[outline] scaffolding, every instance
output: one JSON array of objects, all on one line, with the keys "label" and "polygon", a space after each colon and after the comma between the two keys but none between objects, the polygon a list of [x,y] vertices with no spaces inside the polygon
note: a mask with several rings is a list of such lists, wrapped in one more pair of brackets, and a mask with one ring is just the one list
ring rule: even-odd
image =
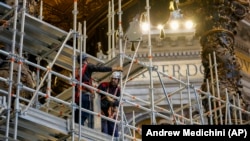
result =
[{"label": "scaffolding", "polygon": [[[128,105],[144,111],[150,114],[151,124],[159,124],[155,117],[159,117],[166,120],[168,124],[182,125],[186,124],[197,125],[203,125],[208,123],[208,119],[214,125],[213,120],[218,121],[222,120],[222,116],[226,117],[226,123],[231,124],[249,124],[250,121],[244,120],[242,114],[250,115],[250,112],[242,108],[240,98],[236,95],[232,102],[228,98],[224,100],[210,94],[210,90],[203,92],[189,81],[188,72],[187,73],[186,82],[162,72],[161,72],[152,64],[151,39],[150,32],[148,33],[149,63],[142,62],[134,58],[140,45],[139,41],[133,57],[130,57],[123,53],[122,46],[123,36],[121,24],[121,1],[119,1],[119,54],[114,56],[106,62],[89,55],[90,62],[98,65],[113,66],[119,66],[123,67],[123,74],[121,83],[122,93],[121,97],[117,97],[105,92],[101,91],[96,88],[77,81],[75,77],[74,71],[77,65],[75,61],[77,55],[81,54],[82,50],[86,47],[86,24],[84,21],[84,32],[82,36],[77,30],[76,22],[77,10],[77,1],[74,1],[74,26],[72,30],[66,32],[26,13],[25,11],[26,1],[24,0],[23,6],[23,10],[18,11],[17,0],[15,3],[16,6],[12,7],[0,2],[2,16],[2,20],[8,18],[8,25],[2,25],[0,31],[1,33],[0,40],[12,44],[12,52],[0,50],[0,54],[6,56],[10,56],[11,60],[10,77],[6,78],[0,76],[0,81],[9,84],[9,90],[4,90],[0,87],[0,93],[4,94],[0,100],[0,137],[4,140],[78,140],[108,141],[114,140],[114,137],[101,133],[100,126],[96,126],[94,130],[74,122],[74,110],[79,107],[74,103],[75,85],[78,84],[120,100],[119,109],[119,117],[112,119],[102,115],[98,110],[92,111],[81,108],[81,110],[94,115],[95,119],[99,120],[102,118],[115,122],[119,126],[120,140],[142,140],[136,137],[135,132],[141,133],[141,128],[136,125],[135,120],[131,125],[124,112],[124,104]],[[137,97],[126,92],[126,84],[145,72],[149,72],[150,80],[150,98],[148,101]],[[34,89],[23,85],[21,81],[23,64],[29,65],[37,68],[36,74],[38,78]],[[61,78],[69,82],[72,86],[56,96],[51,96],[51,81],[52,75]],[[153,71],[157,74],[162,90],[162,98],[154,99],[154,87],[152,75]],[[17,92],[10,91],[14,86],[12,78],[14,62],[18,62],[18,67]],[[97,83],[102,81],[106,81],[109,77],[111,73],[96,73],[94,77]],[[169,79],[179,85],[178,89],[168,92],[165,79]],[[65,75],[53,70],[53,65],[58,65],[64,69],[72,72],[72,76]],[[33,63],[23,57],[23,51],[27,52],[37,57],[37,63]],[[27,99],[19,95],[19,90],[23,90],[34,93],[31,99]],[[176,95],[180,96],[179,108],[173,106],[171,98]],[[208,99],[209,111],[204,111],[202,100]],[[76,49],[77,39],[83,39],[83,45]],[[47,67],[40,65],[41,58],[50,63]],[[38,100],[38,96],[46,98],[46,102],[42,105]],[[227,110],[225,115],[217,115],[217,111],[221,111],[223,109]],[[149,4],[147,0],[146,8],[148,16],[148,21],[150,21],[149,14]],[[15,98],[15,106],[12,110],[11,97]],[[67,45],[68,39],[73,39],[73,46]],[[212,107],[215,102],[220,102],[221,107]],[[16,44],[19,44],[19,50],[18,54],[15,52]],[[40,70],[45,72],[42,78],[39,78]],[[46,91],[39,90],[46,83]],[[159,105],[163,100],[167,106],[163,107]],[[210,64],[211,68],[215,69],[216,64]],[[29,103],[27,104],[22,104],[21,100]],[[56,47],[50,47],[54,44],[59,45]],[[133,120],[139,115],[133,115]],[[234,114],[234,119],[230,116]],[[219,79],[213,78],[217,81]],[[231,120],[238,120],[236,122]]]}]

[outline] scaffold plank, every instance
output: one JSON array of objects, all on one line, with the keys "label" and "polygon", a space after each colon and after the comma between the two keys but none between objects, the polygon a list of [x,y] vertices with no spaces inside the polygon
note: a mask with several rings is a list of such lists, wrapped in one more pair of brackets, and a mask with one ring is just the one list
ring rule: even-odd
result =
[{"label": "scaffold plank", "polygon": [[[63,48],[55,63],[57,65],[67,70],[72,71],[72,67],[74,56],[74,50],[71,44],[63,44],[63,42],[67,36],[68,32],[56,27],[37,18],[25,13],[25,17],[23,45],[23,50],[33,55],[45,60],[49,62],[53,61],[59,49]],[[10,25],[6,27],[4,26],[1,27],[0,34],[5,36],[0,36],[0,40],[4,41],[10,44],[12,43],[12,39],[14,31],[13,26],[14,21],[11,19],[7,19]],[[21,13],[18,16],[17,26],[16,43],[18,45],[20,44],[20,40],[22,33],[20,33],[20,29],[22,24],[21,21]],[[0,18],[6,14],[12,11],[12,7],[0,2],[0,14],[1,12]],[[105,62],[90,55],[89,54],[89,59],[91,63],[98,64]],[[76,55],[80,55],[80,50],[76,49]],[[70,35],[69,40],[72,40],[73,35]]]},{"label": "scaffold plank", "polygon": [[[25,113],[19,115],[18,122],[18,139],[21,140],[46,140],[44,139],[51,140],[59,140],[63,138],[71,138],[70,119],[63,119],[52,115],[34,108],[29,108],[29,110]],[[111,136],[109,136],[100,132],[98,132],[94,129],[82,126],[81,129],[81,138],[85,140],[92,141],[92,140],[107,141],[111,140]],[[75,128],[74,132],[76,137],[75,136],[76,140],[79,136],[79,128],[78,124],[75,124]],[[4,123],[0,125],[0,130],[1,134],[5,132],[6,128]],[[10,125],[10,134],[14,134],[14,127]],[[26,109],[24,105],[21,105],[22,109]],[[12,120],[11,125],[15,124]]]}]

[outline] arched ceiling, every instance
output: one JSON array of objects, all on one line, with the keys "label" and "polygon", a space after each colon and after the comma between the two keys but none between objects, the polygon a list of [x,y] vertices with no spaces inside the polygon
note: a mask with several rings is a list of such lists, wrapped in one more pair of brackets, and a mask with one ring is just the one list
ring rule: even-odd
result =
[{"label": "arched ceiling", "polygon": [[[102,30],[106,28],[107,28],[108,18],[107,19],[108,13],[108,9],[110,0],[77,0],[77,24],[79,23],[83,24],[84,21],[86,21],[86,25],[87,43],[90,44],[95,44],[100,40],[104,40],[104,35],[107,35],[107,30]],[[74,14],[73,16],[74,10],[74,1],[72,0],[43,0],[43,10],[42,16],[43,14],[43,20],[62,29],[66,31],[68,31],[74,27],[74,21],[73,23]],[[132,6],[136,4],[138,0],[122,0],[122,10],[125,10]],[[119,0],[114,0],[114,8],[117,17],[118,1]],[[92,54],[96,51],[92,51],[94,52],[90,52],[90,54]],[[38,1],[39,5],[40,1]]]},{"label": "arched ceiling", "polygon": [[[74,5],[74,1],[72,0],[44,0],[43,3],[43,20],[44,20],[61,28],[65,30],[70,30],[68,29],[73,28],[73,20],[74,14],[73,16]],[[94,16],[100,11],[106,11],[102,8],[105,8],[108,4],[108,0],[78,0],[77,3],[77,9],[78,13],[77,14],[77,18],[78,22],[82,22],[89,19]]]},{"label": "arched ceiling", "polygon": [[[77,11],[78,9],[77,17],[77,21],[80,22],[86,21],[88,29],[87,30],[88,33],[92,33],[93,28],[97,27],[102,24],[107,24],[108,8],[110,0],[43,0],[43,20],[44,20],[65,30],[68,30],[73,27],[73,19],[74,1],[78,2],[77,3]],[[141,12],[146,11],[146,0],[121,0],[123,21],[123,24],[131,21],[124,21],[129,17],[130,19]],[[152,16],[153,20],[157,17],[162,20],[166,20],[167,18],[161,17],[164,13],[164,17],[169,11],[169,4],[171,0],[149,0],[150,9],[154,16]],[[190,4],[195,0],[179,0],[182,7]],[[117,18],[118,6],[118,0],[114,0],[115,15]],[[37,3],[40,3],[40,0],[29,0],[32,1],[37,1]]]},{"label": "arched ceiling", "polygon": [[[68,30],[73,27],[73,22],[74,14],[73,16],[74,5],[74,1],[72,0],[44,0],[43,3],[43,20],[48,22],[54,25],[67,31]],[[78,0],[77,3],[77,21],[83,23],[83,21],[86,21],[87,25],[85,26],[89,27],[87,29],[88,35],[89,37],[92,31],[94,26],[94,28],[95,28],[102,24],[103,24],[107,21],[108,9],[109,4],[110,0]],[[122,2],[122,9],[127,8],[134,5],[138,0],[127,0]],[[118,6],[118,0],[114,0],[115,10],[117,10]]]}]

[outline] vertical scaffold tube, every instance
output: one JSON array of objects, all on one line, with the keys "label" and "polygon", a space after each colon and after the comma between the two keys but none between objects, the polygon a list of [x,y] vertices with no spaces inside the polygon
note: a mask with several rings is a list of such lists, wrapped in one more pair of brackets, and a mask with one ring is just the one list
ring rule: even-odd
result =
[{"label": "vertical scaffold tube", "polygon": [[[122,47],[123,32],[122,29],[122,15],[121,4],[121,0],[119,0],[118,5],[118,22],[119,38],[119,55],[120,55],[119,59],[119,63],[120,67],[123,67],[123,62]],[[124,123],[123,108],[123,104],[121,104],[122,98],[123,98],[123,94],[122,81],[121,81],[120,82],[121,91],[120,102],[119,107],[120,107],[121,123],[121,140],[124,140]],[[121,74],[120,79],[120,80],[122,80],[122,76],[123,77]],[[118,115],[117,113],[116,120],[117,121],[118,117],[117,119]]]},{"label": "vertical scaffold tube", "polygon": [[111,11],[112,15],[111,20],[111,24],[112,38],[112,47],[111,45],[112,49],[112,57],[110,58],[114,58],[115,56],[115,34],[114,19],[114,14],[115,16],[114,7],[114,0],[112,0],[111,7]]},{"label": "vertical scaffold tube", "polygon": [[152,69],[153,68],[152,63],[152,51],[151,36],[151,32],[150,17],[150,11],[149,0],[146,0],[146,5],[145,9],[147,10],[147,20],[149,24],[148,36],[148,40],[149,56],[148,54],[149,61],[149,65],[150,65],[149,69],[150,85],[150,91],[151,109],[152,113],[151,111],[151,124],[154,124],[152,125],[156,124],[155,116],[154,103],[154,97],[153,84]]},{"label": "vertical scaffold tube", "polygon": [[111,20],[112,15],[111,6],[111,2],[109,1],[108,16],[107,15],[108,19],[108,31],[107,36],[108,34],[108,60],[110,60],[112,56],[111,43],[112,39],[111,41],[111,34],[112,36],[111,32],[112,28],[111,30],[111,22],[112,18]]},{"label": "vertical scaffold tube", "polygon": [[20,91],[22,86],[21,85],[21,79],[22,75],[21,77],[22,66],[23,62],[22,62],[23,46],[24,32],[25,18],[26,4],[26,0],[23,0],[23,4],[21,16],[22,16],[21,23],[21,32],[20,30],[21,35],[20,39],[19,56],[20,58],[18,60],[18,69],[17,84],[18,84],[16,92],[15,109],[16,113],[15,114],[15,119],[14,134],[14,138],[16,141],[17,137],[18,123],[18,115],[20,111],[18,110],[20,110],[19,103]]},{"label": "vertical scaffold tube", "polygon": [[[73,63],[72,76],[73,78],[77,77],[75,75],[75,71],[74,71],[76,67],[76,46],[77,30],[77,12],[78,14],[77,7],[77,0],[74,0],[73,18]],[[71,125],[72,125],[71,127],[71,131],[72,141],[74,141],[75,136],[74,135],[75,123],[74,118],[75,120],[75,115],[74,110],[75,112],[75,108],[76,107],[72,106],[72,111],[71,109],[72,114]],[[72,92],[72,104],[75,105],[75,87],[73,87]],[[82,135],[79,135],[79,139],[81,136]],[[74,84],[73,86],[75,86]]]},{"label": "vertical scaffold tube", "polygon": [[[6,128],[7,126],[5,134],[6,140],[7,141],[9,136],[9,127],[10,115],[12,96],[11,98],[12,93],[13,77],[13,72],[14,62],[14,58],[15,57],[11,56],[11,62],[9,78],[8,82],[9,80],[8,96],[8,106],[7,117]],[[12,56],[15,52],[16,36],[17,24],[18,4],[18,0],[15,0],[14,9],[14,20],[13,27],[12,44]]]},{"label": "vertical scaffold tube", "polygon": [[40,0],[40,7],[39,11],[40,9],[39,15],[39,19],[43,20],[43,0]]}]

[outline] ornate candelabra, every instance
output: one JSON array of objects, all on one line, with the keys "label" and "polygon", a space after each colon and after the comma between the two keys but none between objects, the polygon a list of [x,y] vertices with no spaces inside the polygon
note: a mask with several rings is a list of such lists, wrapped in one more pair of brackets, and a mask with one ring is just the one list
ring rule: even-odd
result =
[{"label": "ornate candelabra", "polygon": [[[235,124],[240,117],[233,107],[228,106],[228,102],[235,103],[244,110],[244,101],[241,97],[239,80],[241,79],[240,72],[241,68],[239,64],[235,55],[234,42],[234,37],[237,33],[236,31],[237,23],[245,17],[248,12],[249,5],[249,1],[237,0],[198,0],[192,2],[195,3],[199,10],[198,9],[199,14],[197,14],[200,21],[204,21],[199,23],[199,34],[201,35],[200,42],[202,46],[202,55],[201,53],[203,68],[204,66],[204,81],[202,85],[201,90],[207,92],[209,91],[212,97],[211,100],[211,105],[209,106],[208,97],[204,99],[203,103],[204,107],[207,112],[208,117],[212,116],[213,121],[209,121],[210,124],[228,124],[230,119]],[[241,112],[243,110],[238,110]]]}]

